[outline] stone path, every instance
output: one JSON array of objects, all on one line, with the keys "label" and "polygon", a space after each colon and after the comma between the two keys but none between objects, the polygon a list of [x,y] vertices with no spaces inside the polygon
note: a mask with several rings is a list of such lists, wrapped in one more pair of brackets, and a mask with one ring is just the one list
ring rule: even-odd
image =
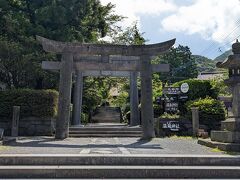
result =
[{"label": "stone path", "polygon": [[152,155],[157,154],[179,154],[202,155],[220,155],[225,154],[222,152],[215,151],[210,148],[197,144],[197,140],[190,138],[179,138],[175,137],[167,138],[156,138],[150,141],[141,141],[137,138],[69,138],[64,140],[58,141],[51,137],[22,137],[16,142],[10,144],[12,145],[4,146],[0,146],[0,154],[123,154],[127,155],[132,154],[148,154]]}]

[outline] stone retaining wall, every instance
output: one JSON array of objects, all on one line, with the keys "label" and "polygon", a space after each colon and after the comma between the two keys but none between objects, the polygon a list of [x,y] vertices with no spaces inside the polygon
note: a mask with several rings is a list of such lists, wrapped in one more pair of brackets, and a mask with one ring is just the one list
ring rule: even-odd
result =
[{"label": "stone retaining wall", "polygon": [[[43,118],[29,117],[27,118],[21,118],[19,122],[19,136],[38,136],[42,135],[44,136],[53,135],[53,134],[55,130],[55,119],[53,118]],[[4,130],[4,135],[7,136],[11,134],[11,126],[12,120],[6,119],[0,119],[0,128],[3,128]]]}]

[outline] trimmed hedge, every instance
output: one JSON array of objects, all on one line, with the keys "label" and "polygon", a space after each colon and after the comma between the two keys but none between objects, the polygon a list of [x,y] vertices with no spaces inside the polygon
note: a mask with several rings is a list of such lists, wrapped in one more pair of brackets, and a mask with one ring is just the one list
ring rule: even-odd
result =
[{"label": "trimmed hedge", "polygon": [[58,92],[54,90],[40,90],[20,89],[16,89],[14,90],[1,91],[0,94],[0,118],[8,118],[8,119],[12,117],[12,110],[13,106],[20,106],[21,110],[20,114],[21,118],[26,117],[55,117],[57,112],[58,94]]},{"label": "trimmed hedge", "polygon": [[211,97],[215,99],[217,98],[218,94],[218,90],[214,89],[212,86],[210,81],[208,80],[207,80],[190,79],[181,81],[178,82],[173,84],[174,87],[179,87],[184,83],[188,83],[189,87],[188,97],[189,99],[187,100],[193,100],[201,98]]},{"label": "trimmed hedge", "polygon": [[207,98],[187,102],[187,104],[186,104],[189,114],[190,118],[191,117],[190,112],[191,114],[191,107],[198,107],[199,109],[199,120],[200,124],[205,125],[209,127],[209,130],[216,129],[216,125],[219,125],[221,121],[225,120],[225,115],[226,111],[223,102],[220,101],[212,98],[211,97],[207,97]]}]

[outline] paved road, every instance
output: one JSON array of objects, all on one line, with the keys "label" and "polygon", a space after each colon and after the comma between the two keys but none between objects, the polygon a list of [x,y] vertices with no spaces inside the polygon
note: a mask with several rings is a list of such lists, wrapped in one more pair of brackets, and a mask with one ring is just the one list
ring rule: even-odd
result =
[{"label": "paved road", "polygon": [[141,141],[137,138],[69,138],[64,140],[58,141],[51,137],[22,137],[18,141],[7,146],[0,146],[0,154],[65,154],[151,154],[172,154],[213,155],[220,155],[224,152],[218,152],[214,151],[210,148],[197,144],[197,140],[190,138],[178,138],[174,137],[170,138],[156,138],[150,141]]}]

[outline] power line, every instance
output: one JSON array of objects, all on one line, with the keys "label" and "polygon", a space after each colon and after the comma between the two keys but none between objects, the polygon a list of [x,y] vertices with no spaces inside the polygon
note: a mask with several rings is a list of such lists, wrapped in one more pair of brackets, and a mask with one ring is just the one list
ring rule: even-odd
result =
[{"label": "power line", "polygon": [[[218,39],[222,37],[222,36],[226,36],[225,37],[223,40],[228,39],[226,38],[230,36],[230,34],[231,34],[235,31],[237,30],[240,25],[240,19],[239,19],[235,21],[236,26],[235,27],[232,31],[233,32],[227,33],[229,34],[221,35],[220,37],[220,35],[216,38]],[[207,51],[212,48],[212,47],[216,45],[216,42],[212,42],[207,48],[203,50],[200,54],[202,54],[206,51]]]},{"label": "power line", "polygon": [[216,50],[222,52],[222,49],[220,48],[225,48],[226,49],[230,46],[228,45],[232,45],[230,44],[236,39],[240,37],[240,34],[238,35],[232,39],[228,42],[222,45],[223,46],[218,46],[210,50],[206,55],[208,55],[212,52]]},{"label": "power line", "polygon": [[232,42],[233,41],[237,39],[240,37],[240,33],[239,35],[232,40],[232,41],[228,42],[221,47],[229,47],[226,45],[230,45]]},{"label": "power line", "polygon": [[[231,32],[225,35],[224,34],[223,42],[228,39],[229,39],[229,38],[234,32],[235,34],[237,29],[238,30],[240,26],[240,19],[236,20],[238,21],[235,21],[236,26],[234,28]],[[199,54],[205,54],[206,51],[207,53],[207,55],[214,50],[216,50],[216,44],[217,44],[216,42],[212,42],[207,48],[200,52],[202,53]],[[218,50],[220,47],[217,47]]]}]

